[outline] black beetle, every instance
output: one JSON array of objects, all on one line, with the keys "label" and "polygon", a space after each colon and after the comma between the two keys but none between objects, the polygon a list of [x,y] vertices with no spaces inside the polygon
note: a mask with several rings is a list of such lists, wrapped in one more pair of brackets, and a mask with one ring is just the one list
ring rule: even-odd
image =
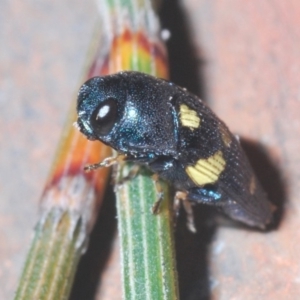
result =
[{"label": "black beetle", "polygon": [[[145,165],[152,171],[173,185],[177,192],[175,197],[192,202],[209,204],[217,206],[233,219],[238,220],[252,226],[263,228],[269,223],[272,217],[272,207],[255,176],[238,140],[218,117],[197,97],[171,82],[138,72],[132,72],[128,71],[102,77],[96,77],[89,80],[82,86],[79,92],[77,108],[78,114],[77,124],[79,129],[88,139],[99,140],[115,149],[126,160]],[[90,167],[92,169],[101,166],[109,166],[117,162],[119,158],[108,158],[103,162]]]}]

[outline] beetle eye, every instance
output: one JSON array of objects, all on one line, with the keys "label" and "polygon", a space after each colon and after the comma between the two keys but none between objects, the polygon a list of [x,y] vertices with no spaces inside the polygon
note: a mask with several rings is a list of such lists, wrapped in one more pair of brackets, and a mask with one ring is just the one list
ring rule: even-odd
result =
[{"label": "beetle eye", "polygon": [[116,121],[118,113],[117,104],[117,100],[113,98],[109,98],[103,102],[96,108],[91,117],[91,124],[95,130],[97,134],[104,135],[108,134],[110,132],[114,125]]}]

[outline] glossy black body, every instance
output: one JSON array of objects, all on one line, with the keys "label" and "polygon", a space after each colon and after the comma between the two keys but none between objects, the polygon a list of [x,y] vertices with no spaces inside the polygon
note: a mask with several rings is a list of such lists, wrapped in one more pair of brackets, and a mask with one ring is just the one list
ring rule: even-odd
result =
[{"label": "glossy black body", "polygon": [[[77,123],[81,131],[90,139],[97,139],[109,145],[120,153],[127,155],[128,160],[148,166],[155,173],[173,185],[176,190],[186,192],[189,200],[195,202],[216,205],[232,218],[243,222],[249,225],[264,228],[266,224],[270,222],[272,215],[271,205],[254,175],[251,167],[236,137],[231,134],[225,124],[196,96],[170,82],[137,72],[121,72],[114,75],[92,78],[83,85],[79,91],[77,108],[78,114],[78,119]],[[221,153],[225,166],[215,182],[202,185],[196,183],[187,172],[187,166],[195,166],[199,160],[212,157],[217,153]],[[113,102],[114,110],[112,119],[106,122],[103,128],[95,120],[97,111],[105,101]],[[181,107],[187,107],[198,115],[194,118],[202,122],[196,127],[183,126]]]}]

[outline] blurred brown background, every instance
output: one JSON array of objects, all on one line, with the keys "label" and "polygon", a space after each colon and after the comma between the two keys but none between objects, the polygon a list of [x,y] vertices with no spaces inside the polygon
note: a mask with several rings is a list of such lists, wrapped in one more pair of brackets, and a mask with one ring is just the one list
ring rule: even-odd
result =
[{"label": "blurred brown background", "polygon": [[13,295],[30,242],[38,214],[38,201],[44,185],[71,102],[75,100],[88,50],[96,24],[97,14],[95,1],[16,1],[0,0],[0,115],[0,295],[0,299],[12,299]]},{"label": "blurred brown background", "polygon": [[[183,224],[177,227],[179,271],[182,299],[298,299],[300,292],[299,240],[300,212],[299,196],[300,184],[300,41],[299,28],[300,2],[293,0],[286,1],[190,0],[174,1],[166,0],[162,8],[163,26],[171,30],[171,38],[168,43],[170,54],[172,80],[198,94],[207,101],[232,130],[244,138],[243,143],[262,183],[273,201],[279,207],[274,228],[266,233],[248,230],[234,225],[217,226],[210,223],[211,210],[197,208],[197,222],[198,234],[194,236],[187,232]],[[0,299],[12,299],[38,215],[38,200],[47,176],[70,104],[75,98],[82,76],[92,38],[95,34],[98,15],[95,1],[17,1],[0,0],[0,195]],[[73,299],[93,299],[93,293],[101,275],[96,272],[92,290],[87,297],[72,295]],[[105,282],[118,288],[118,278],[109,277]],[[104,299],[113,299],[107,291],[99,294]],[[91,278],[77,278],[78,287]],[[95,238],[91,242],[94,250],[98,242]],[[88,264],[79,267],[89,273]],[[87,284],[82,289],[91,290]]]}]

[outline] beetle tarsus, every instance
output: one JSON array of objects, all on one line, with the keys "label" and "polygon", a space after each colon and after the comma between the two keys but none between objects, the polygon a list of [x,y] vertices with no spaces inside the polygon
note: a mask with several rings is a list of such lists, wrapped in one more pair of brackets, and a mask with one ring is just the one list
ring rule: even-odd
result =
[{"label": "beetle tarsus", "polygon": [[153,181],[155,185],[156,191],[157,200],[154,204],[152,208],[152,213],[154,214],[158,214],[160,211],[160,206],[164,196],[163,190],[161,185],[159,181],[159,177],[158,174],[154,174],[151,176]]},{"label": "beetle tarsus", "polygon": [[101,162],[94,164],[88,165],[84,167],[84,171],[88,172],[99,169],[99,168],[108,167],[109,167],[116,164],[121,162],[125,160],[125,156],[123,155],[119,155],[115,157],[108,157],[106,158]]},{"label": "beetle tarsus", "polygon": [[160,213],[160,208],[163,198],[163,194],[161,194],[158,199],[154,204],[152,207],[152,213],[156,215]]},{"label": "beetle tarsus", "polygon": [[182,203],[187,215],[187,226],[190,231],[194,233],[196,233],[196,227],[195,227],[193,211],[191,203],[187,198],[187,192],[177,191],[174,198],[174,206],[175,214],[178,215],[180,204],[181,203]]}]

